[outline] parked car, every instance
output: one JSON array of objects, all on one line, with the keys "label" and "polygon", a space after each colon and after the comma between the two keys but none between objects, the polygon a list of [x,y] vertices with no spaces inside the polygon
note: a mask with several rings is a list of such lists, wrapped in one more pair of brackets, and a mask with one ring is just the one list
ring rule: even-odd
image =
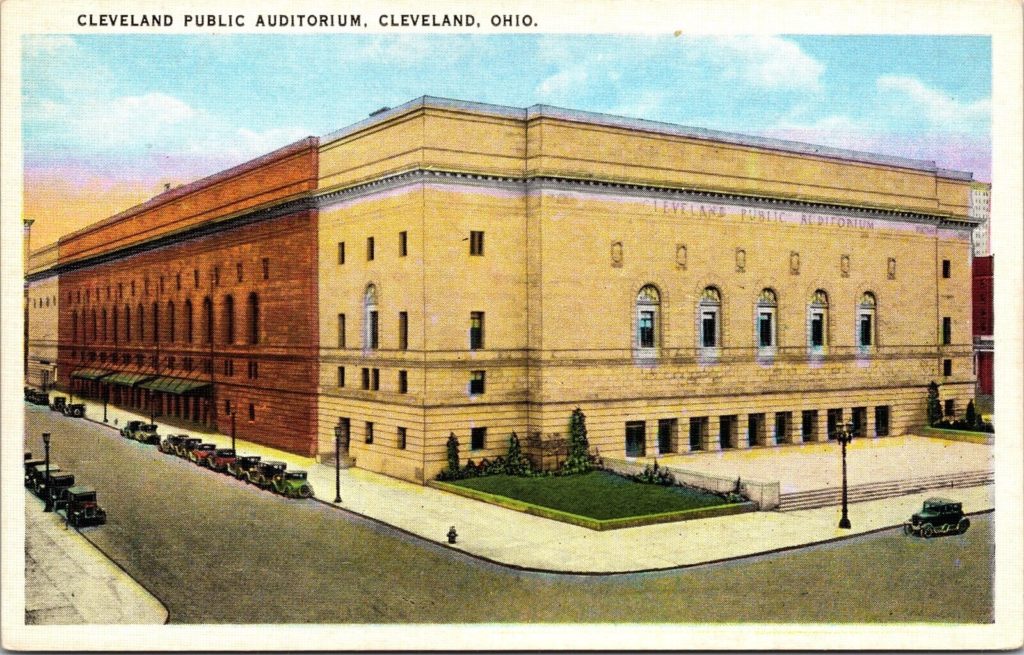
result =
[{"label": "parked car", "polygon": [[31,403],[37,405],[49,405],[49,396],[48,392],[42,391],[32,390],[27,400]]},{"label": "parked car", "polygon": [[28,461],[32,459],[32,453],[29,451],[25,451],[24,454],[24,461]]},{"label": "parked car", "polygon": [[182,434],[178,434],[176,435],[172,434],[166,436],[160,443],[158,447],[163,452],[167,454],[176,454],[176,449],[184,439],[188,438],[190,435]]},{"label": "parked car", "polygon": [[188,452],[188,459],[197,465],[204,466],[208,457],[216,450],[216,445],[212,443],[198,443]]},{"label": "parked car", "polygon": [[264,489],[271,489],[275,478],[276,477],[283,474],[287,466],[285,462],[269,461],[261,461],[253,468],[248,471],[248,479],[249,482]]},{"label": "parked car", "polygon": [[237,456],[234,460],[227,465],[227,473],[241,480],[249,481],[248,475],[249,471],[257,466],[261,460],[261,456]]},{"label": "parked car", "polygon": [[[26,482],[26,486],[30,488],[33,492],[39,495],[41,487],[45,486],[46,470],[46,464],[42,463],[27,469]],[[51,476],[61,471],[58,465],[51,463],[49,467],[49,472]]]},{"label": "parked car", "polygon": [[51,411],[54,411],[63,413],[67,402],[67,397],[61,396],[55,396],[52,401],[49,405]]},{"label": "parked car", "polygon": [[133,435],[135,431],[139,429],[144,422],[140,420],[130,420],[121,428],[120,433],[122,437],[129,438],[134,438]]},{"label": "parked car", "polygon": [[147,423],[139,420],[131,420],[120,430],[122,437],[133,439],[144,443],[153,444],[160,444],[160,439],[157,430],[157,426],[151,423]]},{"label": "parked car", "polygon": [[98,504],[96,491],[83,487],[70,487],[64,495],[63,506],[57,513],[64,516],[68,523],[75,528],[93,525],[103,525],[106,521],[106,512]]},{"label": "parked car", "polygon": [[53,473],[51,470],[49,485],[47,485],[45,476],[41,479],[37,493],[40,498],[45,501],[49,498],[51,502],[55,502],[63,490],[74,486],[75,482],[75,478],[73,474],[69,473]]},{"label": "parked car", "polygon": [[273,478],[272,483],[274,491],[285,496],[305,499],[313,496],[313,490],[307,479],[307,471],[286,471],[281,474]]},{"label": "parked car", "polygon": [[176,455],[183,458],[187,458],[192,448],[202,442],[201,438],[193,437],[187,437],[180,440],[174,451]]},{"label": "parked car", "polygon": [[31,487],[30,471],[34,471],[35,467],[40,466],[45,464],[45,460],[41,459],[26,459],[24,462],[24,483],[26,488]]},{"label": "parked car", "polygon": [[63,408],[63,415],[81,418],[85,416],[85,404],[81,403],[66,403]]},{"label": "parked car", "polygon": [[207,457],[206,463],[209,468],[221,472],[226,472],[230,464],[236,460],[236,450],[228,448],[226,449],[217,449]]},{"label": "parked car", "polygon": [[966,532],[970,525],[969,519],[964,515],[961,502],[939,498],[930,498],[925,500],[921,511],[914,514],[908,522],[904,524],[904,530],[906,534],[929,538],[933,536],[947,534],[960,534]]}]

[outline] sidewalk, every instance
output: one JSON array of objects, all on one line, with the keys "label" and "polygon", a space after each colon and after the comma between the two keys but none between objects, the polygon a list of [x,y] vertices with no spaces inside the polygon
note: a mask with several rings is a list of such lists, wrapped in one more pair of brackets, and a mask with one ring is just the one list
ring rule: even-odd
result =
[{"label": "sidewalk", "polygon": [[25,544],[26,571],[25,584],[25,621],[26,625],[129,624],[164,624],[168,618],[167,608],[73,529],[65,529],[63,521],[54,513],[44,513],[42,502],[26,490],[26,521]]},{"label": "sidewalk", "polygon": [[[965,513],[993,509],[993,485],[964,489],[938,490],[902,497],[854,504],[849,507],[853,530],[838,530],[839,507],[787,512],[754,512],[740,515],[599,532],[510,510],[351,467],[341,471],[341,508],[447,546],[446,534],[451,526],[457,527],[458,543],[451,547],[488,560],[520,568],[559,572],[614,573],[673,568],[753,555],[838,539],[903,524],[928,496],[950,496],[963,502]],[[238,452],[286,462],[290,469],[305,469],[318,499],[331,505],[335,494],[335,470],[314,460],[238,439],[236,444]],[[108,406],[110,426],[147,417]],[[230,447],[230,435],[195,433],[220,447]],[[102,405],[88,401],[87,417],[102,417]],[[188,431],[156,422],[161,435]]]}]

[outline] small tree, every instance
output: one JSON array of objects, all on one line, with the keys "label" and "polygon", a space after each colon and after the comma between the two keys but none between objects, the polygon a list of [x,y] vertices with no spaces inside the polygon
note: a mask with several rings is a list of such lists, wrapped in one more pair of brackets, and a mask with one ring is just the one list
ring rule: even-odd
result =
[{"label": "small tree", "polygon": [[935,425],[943,419],[943,413],[939,398],[939,388],[937,382],[933,381],[928,384],[927,401],[927,416],[929,425]]},{"label": "small tree", "polygon": [[447,451],[448,474],[454,479],[458,477],[460,473],[459,443],[457,438],[452,431],[446,443]]},{"label": "small tree", "polygon": [[978,422],[978,417],[974,403],[972,398],[968,403],[965,412],[965,420],[968,425],[972,427],[976,426]]},{"label": "small tree", "polygon": [[562,474],[576,474],[589,472],[593,467],[593,461],[589,451],[589,445],[585,420],[585,415],[578,406],[571,415],[569,425],[569,440],[568,455],[561,469]]},{"label": "small tree", "polygon": [[528,459],[523,455],[520,442],[515,432],[510,435],[508,451],[504,461],[504,472],[509,475],[520,476],[524,476],[529,475],[532,471],[532,467]]}]

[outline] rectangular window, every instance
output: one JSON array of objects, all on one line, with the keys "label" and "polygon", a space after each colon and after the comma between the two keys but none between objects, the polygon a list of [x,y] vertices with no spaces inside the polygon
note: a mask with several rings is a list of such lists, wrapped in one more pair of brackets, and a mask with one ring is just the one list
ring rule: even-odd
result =
[{"label": "rectangular window", "polygon": [[362,384],[362,390],[369,390],[370,386],[370,377],[369,368],[362,368],[361,372]]},{"label": "rectangular window", "polygon": [[379,346],[378,311],[371,311],[369,314],[369,348],[376,350]]},{"label": "rectangular window", "polygon": [[943,375],[948,377],[952,375],[952,359],[943,359]]},{"label": "rectangular window", "polygon": [[[193,273],[194,275],[194,287],[198,289],[200,285],[199,277],[199,273],[198,269],[194,269]],[[132,291],[134,294],[134,288],[133,286]]]},{"label": "rectangular window", "polygon": [[659,454],[665,455],[676,451],[677,419],[659,419],[658,424],[658,446]]},{"label": "rectangular window", "polygon": [[470,350],[476,350],[483,349],[484,345],[484,328],[485,312],[471,312],[470,325]]},{"label": "rectangular window", "polygon": [[772,312],[762,311],[759,314],[759,325],[758,329],[759,335],[759,347],[764,348],[773,346]]},{"label": "rectangular window", "polygon": [[233,360],[225,359],[223,367],[225,376],[233,376]]},{"label": "rectangular window", "polygon": [[398,331],[399,335],[398,346],[400,350],[408,350],[408,313],[403,311],[404,312],[399,312]]},{"label": "rectangular window", "polygon": [[689,423],[689,443],[691,451],[697,451],[703,449],[703,435],[706,429],[707,421],[707,417],[691,417]]},{"label": "rectangular window", "polygon": [[484,253],[484,231],[471,231],[470,236],[470,255],[475,256],[482,256]]},{"label": "rectangular window", "polygon": [[820,348],[824,346],[824,315],[819,312],[812,313],[811,324],[811,347]]},{"label": "rectangular window", "polygon": [[486,427],[476,427],[471,429],[471,437],[470,450],[480,450],[485,448],[487,429]]},{"label": "rectangular window", "polygon": [[942,322],[942,345],[951,345],[952,330],[951,317],[943,317]]},{"label": "rectangular window", "polygon": [[346,348],[346,316],[344,313],[340,313],[337,320],[338,332],[338,348]]},{"label": "rectangular window", "polygon": [[[242,283],[243,279],[243,264],[239,262],[236,265],[237,281]],[[161,281],[162,283],[162,278]]]},{"label": "rectangular window", "polygon": [[249,406],[248,411],[249,417],[249,421],[254,421],[255,419],[255,407],[253,403],[250,403]]},{"label": "rectangular window", "polygon": [[231,400],[229,399],[225,399],[224,405],[225,409],[225,414],[229,416],[230,416],[231,412]]},{"label": "rectangular window", "polygon": [[827,422],[826,426],[828,439],[833,441],[836,437],[836,433],[839,426],[843,421],[843,408],[836,408],[827,410]]},{"label": "rectangular window", "polygon": [[408,386],[407,371],[401,369],[398,374],[398,392],[404,394],[408,392]]},{"label": "rectangular window", "polygon": [[219,268],[220,267],[216,266],[213,269],[213,274],[214,284],[215,286],[219,286],[220,279],[219,274]]},{"label": "rectangular window", "polygon": [[860,314],[859,346],[868,347],[872,345],[872,314]]},{"label": "rectangular window", "polygon": [[407,433],[405,427],[397,427],[397,445],[398,449],[406,449],[407,439]]},{"label": "rectangular window", "polygon": [[367,237],[367,261],[373,261],[375,256],[374,237]]},{"label": "rectangular window", "polygon": [[372,390],[376,391],[379,390],[380,384],[380,371],[376,368],[372,368]]},{"label": "rectangular window", "polygon": [[269,279],[269,258],[262,258],[262,272],[264,281]]},{"label": "rectangular window", "polygon": [[806,442],[814,439],[817,426],[817,410],[804,410],[802,413],[802,421],[801,432],[802,440]]},{"label": "rectangular window", "polygon": [[250,379],[254,379],[258,378],[258,361],[248,361],[248,376]]},{"label": "rectangular window", "polygon": [[653,348],[655,344],[654,337],[654,312],[649,310],[644,310],[639,312],[638,325],[638,344],[640,348]]},{"label": "rectangular window", "polygon": [[374,434],[374,422],[365,422],[365,443],[369,444],[373,444]]},{"label": "rectangular window", "polygon": [[345,366],[337,366],[337,387],[345,387]]},{"label": "rectangular window", "polygon": [[943,259],[942,264],[942,277],[948,280],[951,276],[951,264],[950,260]]},{"label": "rectangular window", "polygon": [[471,371],[470,388],[469,390],[470,394],[483,394],[485,391],[485,371]]},{"label": "rectangular window", "polygon": [[889,406],[875,406],[875,434],[880,437],[889,435],[889,416],[890,410]]},{"label": "rectangular window", "polygon": [[714,311],[702,311],[701,336],[701,342],[703,347],[708,348],[717,346],[717,313]]},{"label": "rectangular window", "polygon": [[403,231],[399,233],[399,256],[403,257],[407,256],[407,231]]},{"label": "rectangular window", "polygon": [[338,242],[338,264],[342,266],[345,262],[345,242]]},{"label": "rectangular window", "polygon": [[955,417],[955,400],[951,399],[947,399],[944,404],[944,412],[945,416],[950,417]]}]

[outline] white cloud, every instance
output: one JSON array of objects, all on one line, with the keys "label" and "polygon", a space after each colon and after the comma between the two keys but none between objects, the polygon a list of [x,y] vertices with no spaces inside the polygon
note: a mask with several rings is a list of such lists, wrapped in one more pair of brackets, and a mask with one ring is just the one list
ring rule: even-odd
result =
[{"label": "white cloud", "polygon": [[578,65],[560,71],[541,81],[535,88],[535,92],[542,100],[553,101],[563,101],[584,88],[588,82],[589,74],[585,66]]},{"label": "white cloud", "polygon": [[876,86],[880,91],[893,92],[910,100],[922,111],[927,119],[934,124],[951,126],[960,121],[987,121],[991,113],[991,100],[986,98],[970,102],[961,102],[951,95],[932,88],[915,78],[903,76],[884,76],[877,79]]},{"label": "white cloud", "polygon": [[707,60],[722,71],[726,78],[739,79],[751,85],[770,88],[820,90],[824,65],[803,51],[799,44],[780,37],[755,35],[751,36],[732,36],[701,38],[693,42],[694,47],[690,52],[690,57]]}]

